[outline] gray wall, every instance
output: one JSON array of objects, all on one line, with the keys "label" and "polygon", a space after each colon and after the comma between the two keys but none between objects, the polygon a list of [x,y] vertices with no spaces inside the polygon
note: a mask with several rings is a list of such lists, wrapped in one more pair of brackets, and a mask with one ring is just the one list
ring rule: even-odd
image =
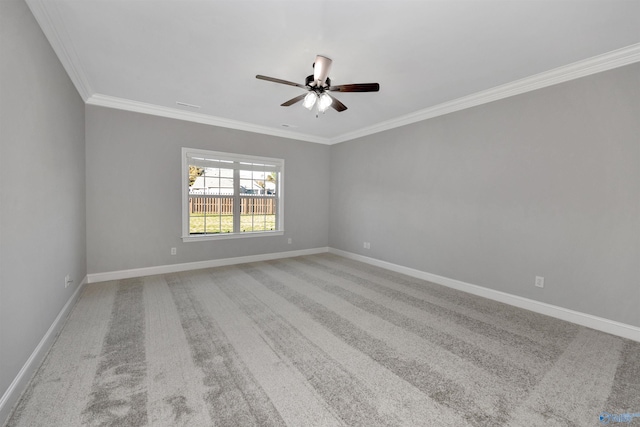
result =
[{"label": "gray wall", "polygon": [[[286,139],[135,113],[92,106],[86,108],[87,196],[87,243],[88,273],[96,273],[285,251],[324,247],[328,244],[329,146]],[[181,236],[181,151],[182,146],[252,155],[285,158],[284,194],[285,198],[285,235],[253,238],[182,243]],[[170,255],[170,247],[177,247],[177,256]],[[287,244],[287,238],[293,238],[293,244]]]},{"label": "gray wall", "polygon": [[[21,0],[0,0],[0,368],[0,396],[3,395],[86,274],[85,241],[85,193],[84,104],[68,77],[25,3]],[[70,274],[75,283],[65,290],[64,279],[66,274]]]},{"label": "gray wall", "polygon": [[[343,143],[331,147],[331,181],[330,246],[408,267],[637,326],[640,320],[640,63]],[[533,286],[535,275],[545,276],[544,290]],[[363,250],[363,241],[371,242],[371,250]]]}]

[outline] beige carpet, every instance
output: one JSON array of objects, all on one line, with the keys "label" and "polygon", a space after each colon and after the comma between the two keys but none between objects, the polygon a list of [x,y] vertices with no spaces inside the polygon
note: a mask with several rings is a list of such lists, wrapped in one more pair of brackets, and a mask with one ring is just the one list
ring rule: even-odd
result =
[{"label": "beige carpet", "polygon": [[[87,285],[57,340],[6,425],[13,426],[335,426],[598,426],[600,414],[640,413],[640,344],[329,254],[303,257]],[[626,425],[640,425],[640,416]]]}]

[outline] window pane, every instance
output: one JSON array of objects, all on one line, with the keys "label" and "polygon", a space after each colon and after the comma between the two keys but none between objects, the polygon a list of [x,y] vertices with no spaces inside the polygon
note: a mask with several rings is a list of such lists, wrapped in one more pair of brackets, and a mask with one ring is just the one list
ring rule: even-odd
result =
[{"label": "window pane", "polygon": [[276,172],[269,172],[265,174],[265,193],[268,195],[276,195],[276,194],[278,175]]},{"label": "window pane", "polygon": [[241,197],[241,232],[260,231],[270,231],[275,230],[276,218],[276,207],[277,199],[273,197],[255,196],[250,197]]},{"label": "window pane", "polygon": [[241,179],[240,182],[240,193],[243,194],[255,194],[255,189],[252,180],[248,179]]},{"label": "window pane", "polygon": [[[233,170],[207,167],[208,168],[197,168],[202,172],[195,178],[194,183],[190,188],[190,193],[196,194],[219,195],[233,195]],[[197,167],[193,166],[190,166],[190,170]],[[226,177],[231,174],[231,178]]]},{"label": "window pane", "polygon": [[262,171],[240,170],[240,185],[242,194],[261,195],[275,195],[277,186],[277,173],[273,171]]},{"label": "window pane", "polygon": [[193,193],[204,194],[205,184],[203,176],[205,169],[194,165],[189,165],[189,178],[188,176],[189,193],[191,194]]},{"label": "window pane", "polygon": [[190,234],[208,234],[229,233],[233,232],[233,197],[206,197],[194,194],[190,196]]}]

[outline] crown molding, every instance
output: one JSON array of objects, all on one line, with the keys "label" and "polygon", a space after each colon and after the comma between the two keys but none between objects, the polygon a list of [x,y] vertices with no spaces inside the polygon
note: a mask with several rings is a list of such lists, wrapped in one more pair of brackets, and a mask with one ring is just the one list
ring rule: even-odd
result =
[{"label": "crown molding", "polygon": [[[69,35],[65,30],[64,22],[55,2],[48,2],[46,8],[44,0],[25,0],[28,6],[53,49],[66,72],[82,98],[86,102],[93,92],[84,71],[81,67]],[[60,25],[53,25],[57,23]]]},{"label": "crown molding", "polygon": [[462,110],[590,75],[635,63],[640,61],[640,43],[635,44],[499,86],[424,109],[351,132],[329,138],[289,131],[187,111],[94,93],[73,47],[72,41],[65,30],[64,21],[55,3],[42,0],[25,0],[80,95],[87,104],[165,117],[279,137],[329,145],[340,143]]},{"label": "crown molding", "polygon": [[88,104],[120,109],[212,125],[323,144],[331,145],[378,133],[447,114],[569,81],[635,63],[640,61],[640,42],[632,45],[544,72],[421,110],[332,138],[326,138],[276,129],[207,115],[149,104],[98,94],[92,95],[86,102]]},{"label": "crown molding", "polygon": [[311,135],[281,130],[239,121],[198,113],[146,103],[100,94],[93,94],[86,101],[87,105],[91,105],[117,109],[192,122],[239,130],[273,136],[310,142],[324,144],[331,143],[328,139]]},{"label": "crown molding", "polygon": [[335,144],[403,126],[502,99],[532,91],[587,76],[638,62],[640,62],[640,42],[623,48],[534,75],[467,96],[418,111],[335,137],[330,139],[329,144]]}]

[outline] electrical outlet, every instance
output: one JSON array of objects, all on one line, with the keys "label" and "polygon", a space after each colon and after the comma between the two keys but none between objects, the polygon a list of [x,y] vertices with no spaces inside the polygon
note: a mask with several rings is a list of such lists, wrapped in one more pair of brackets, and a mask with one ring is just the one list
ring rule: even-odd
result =
[{"label": "electrical outlet", "polygon": [[292,238],[288,238],[288,244],[292,244]]},{"label": "electrical outlet", "polygon": [[363,245],[364,248],[366,249],[370,249],[370,242],[364,242]]},{"label": "electrical outlet", "polygon": [[72,281],[69,274],[68,273],[65,277],[65,288],[67,288],[72,282],[73,284],[73,279]]},{"label": "electrical outlet", "polygon": [[544,277],[540,276],[536,276],[535,279],[535,286],[540,288],[544,288]]},{"label": "electrical outlet", "polygon": [[176,255],[177,253],[177,249],[174,247],[172,247],[171,250],[171,255]]}]

